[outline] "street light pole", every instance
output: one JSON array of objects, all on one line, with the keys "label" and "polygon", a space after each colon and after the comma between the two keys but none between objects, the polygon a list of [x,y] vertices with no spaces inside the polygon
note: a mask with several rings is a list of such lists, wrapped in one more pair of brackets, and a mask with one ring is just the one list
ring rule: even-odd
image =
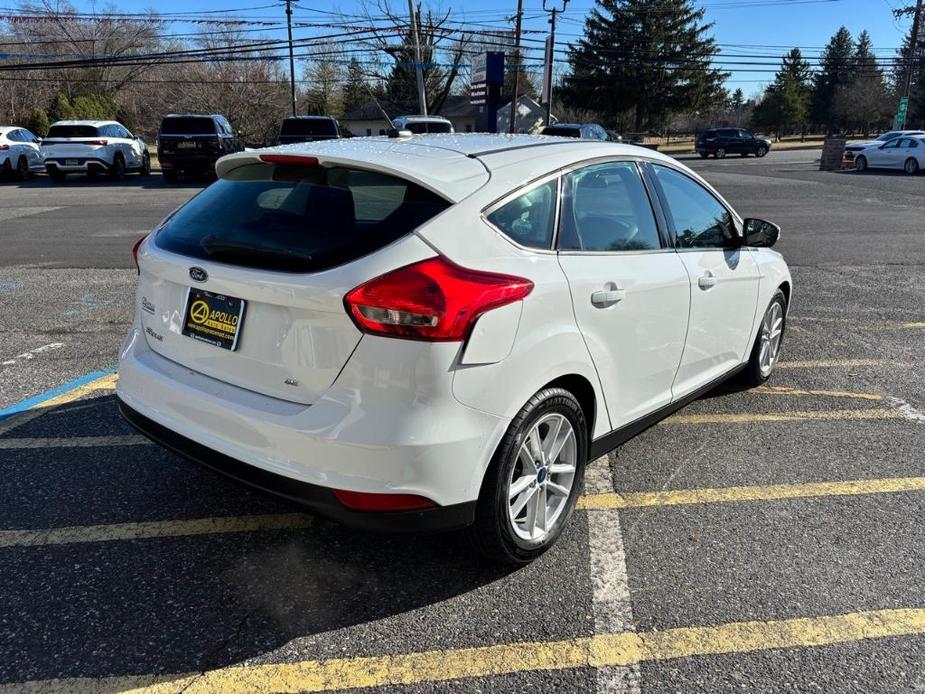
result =
[{"label": "street light pole", "polygon": [[521,30],[523,10],[523,0],[518,0],[518,5],[515,28],[515,47],[514,54],[516,61],[513,78],[512,91],[512,97],[510,107],[509,134],[514,134],[516,126],[516,104],[518,99],[520,66],[522,61],[521,52]]},{"label": "street light pole", "polygon": [[553,97],[552,93],[553,71],[555,48],[555,39],[556,17],[559,12],[564,12],[569,0],[562,0],[562,7],[560,11],[554,4],[551,8],[547,8],[547,1],[543,0],[543,10],[550,13],[550,31],[549,42],[550,46],[547,58],[546,91],[547,99],[545,119],[545,125],[550,125],[551,117],[551,108]]},{"label": "street light pole", "polygon": [[292,12],[291,3],[299,0],[286,0],[286,9],[289,53],[290,71],[291,103],[292,113],[293,117],[297,115],[296,102],[295,78],[294,71],[294,56],[292,30],[292,26],[291,22]]},{"label": "street light pole", "polygon": [[409,12],[411,23],[415,55],[416,75],[420,115],[428,116],[427,108],[423,69],[417,23],[413,4],[413,0],[408,0]]}]

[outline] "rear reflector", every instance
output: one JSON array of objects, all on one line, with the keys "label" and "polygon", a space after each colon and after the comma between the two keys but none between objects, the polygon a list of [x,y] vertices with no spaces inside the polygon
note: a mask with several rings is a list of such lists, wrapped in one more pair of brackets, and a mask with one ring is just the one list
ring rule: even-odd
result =
[{"label": "rear reflector", "polygon": [[457,267],[441,255],[390,272],[355,288],[345,296],[345,307],[361,331],[373,334],[427,341],[462,341],[467,337],[477,318],[488,311],[521,300],[533,290],[533,282],[524,278]]},{"label": "rear reflector", "polygon": [[0,144],[0,151],[11,149],[9,144]]},{"label": "rear reflector", "polygon": [[319,163],[317,157],[295,155],[273,154],[260,155],[260,160],[267,163],[286,165],[305,166],[318,166]]},{"label": "rear reflector", "polygon": [[433,501],[421,496],[409,494],[390,494],[366,493],[334,489],[333,492],[338,501],[345,507],[351,510],[373,512],[391,512],[420,510],[438,506]]}]

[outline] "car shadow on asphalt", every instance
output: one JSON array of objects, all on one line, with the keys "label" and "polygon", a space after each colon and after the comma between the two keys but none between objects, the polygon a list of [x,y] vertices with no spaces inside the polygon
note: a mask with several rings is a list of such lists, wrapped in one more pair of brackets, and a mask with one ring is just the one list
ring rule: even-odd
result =
[{"label": "car shadow on asphalt", "polygon": [[[545,633],[554,610],[548,595],[559,595],[563,614],[574,612],[577,588],[574,552],[550,552],[506,581],[511,571],[475,558],[456,534],[422,536],[363,533],[317,518],[307,528],[120,540],[8,546],[0,550],[1,597],[4,628],[0,637],[0,683],[57,678],[186,673],[222,667],[264,655],[298,639],[300,657],[327,657],[432,648],[439,637],[450,639],[458,629],[519,641],[523,634]],[[4,479],[0,484],[0,528],[22,530],[274,514],[299,513],[302,507],[246,487],[151,444],[4,449]],[[30,439],[133,435],[118,416],[114,395],[64,406],[4,436]],[[584,544],[574,539],[584,521],[563,540],[576,549]],[[461,605],[455,597],[476,592]],[[512,600],[512,586],[521,586]]]}]

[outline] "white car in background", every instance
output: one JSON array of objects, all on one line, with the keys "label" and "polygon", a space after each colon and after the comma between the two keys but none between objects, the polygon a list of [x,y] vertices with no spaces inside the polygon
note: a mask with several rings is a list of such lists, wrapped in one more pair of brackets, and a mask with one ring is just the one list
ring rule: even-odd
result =
[{"label": "white car in background", "polygon": [[118,396],[123,416],[142,433],[189,458],[246,482],[303,502],[321,514],[364,527],[419,531],[466,527],[474,545],[491,558],[515,564],[531,561],[555,542],[575,507],[587,464],[737,373],[752,385],[768,380],[779,359],[791,291],[791,275],[780,254],[770,249],[780,230],[769,222],[742,219],[705,180],[672,158],[640,147],[588,140],[496,135],[437,135],[316,142],[228,155],[217,162],[219,180],[174,212],[133,249],[139,272],[134,322],[120,352]]},{"label": "white car in background", "polygon": [[845,160],[849,162],[853,161],[859,153],[870,147],[881,146],[886,144],[901,137],[916,136],[925,136],[925,131],[919,130],[896,130],[883,133],[876,138],[872,140],[853,142],[846,145],[844,156]]},{"label": "white car in background", "polygon": [[127,172],[137,172],[142,175],[149,175],[151,168],[150,157],[145,142],[131,134],[123,125],[114,121],[67,120],[52,124],[41,146],[46,171],[56,181],[64,180],[68,173],[85,173],[91,177],[104,173],[117,180],[121,180]]},{"label": "white car in background", "polygon": [[903,170],[908,174],[913,175],[925,168],[925,134],[918,136],[905,136],[892,139],[882,144],[869,146],[855,156],[854,163],[856,171],[864,171],[868,169],[894,169]]},{"label": "white car in background", "polygon": [[38,138],[27,129],[14,126],[0,126],[0,173],[5,177],[15,176],[20,181],[27,180],[32,173],[44,170],[43,161]]},{"label": "white car in background", "polygon": [[394,129],[401,131],[407,131],[413,134],[451,134],[455,132],[452,122],[445,118],[440,116],[404,115],[395,118],[392,122]]}]

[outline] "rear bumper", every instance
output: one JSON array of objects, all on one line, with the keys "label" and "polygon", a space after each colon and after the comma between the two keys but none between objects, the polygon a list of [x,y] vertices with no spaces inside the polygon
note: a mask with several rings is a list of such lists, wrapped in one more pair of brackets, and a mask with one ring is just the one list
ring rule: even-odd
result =
[{"label": "rear bumper", "polygon": [[[471,522],[472,503],[477,500],[485,470],[510,420],[462,405],[452,394],[452,363],[458,346],[451,343],[422,343],[364,336],[332,386],[309,406],[264,395],[214,379],[169,360],[152,350],[136,319],[121,353],[117,393],[130,421],[157,440],[194,459],[250,483],[302,501],[326,514],[353,522],[345,510],[329,511],[331,489],[378,494],[414,494],[431,500],[447,511],[447,520],[433,522],[433,526],[450,527]],[[366,527],[379,526],[380,514],[370,514]],[[415,513],[437,517],[439,508]]]},{"label": "rear bumper", "polygon": [[206,155],[200,155],[168,153],[158,152],[158,159],[162,170],[201,170],[214,169],[215,164],[221,155],[212,154]]},{"label": "rear bumper", "polygon": [[[44,162],[46,170],[56,170],[67,173],[72,173],[85,172],[93,170],[98,171],[109,171],[112,165],[105,160],[99,158],[77,157],[62,157],[60,158],[45,158]],[[68,165],[68,161],[78,162],[73,165]]]},{"label": "rear bumper", "polygon": [[439,532],[467,526],[474,521],[475,501],[414,511],[377,513],[351,511],[341,505],[330,489],[273,473],[237,460],[180,435],[146,417],[119,399],[119,409],[125,420],[146,437],[192,461],[246,484],[302,504],[318,514],[350,526],[370,530],[397,532]]}]

